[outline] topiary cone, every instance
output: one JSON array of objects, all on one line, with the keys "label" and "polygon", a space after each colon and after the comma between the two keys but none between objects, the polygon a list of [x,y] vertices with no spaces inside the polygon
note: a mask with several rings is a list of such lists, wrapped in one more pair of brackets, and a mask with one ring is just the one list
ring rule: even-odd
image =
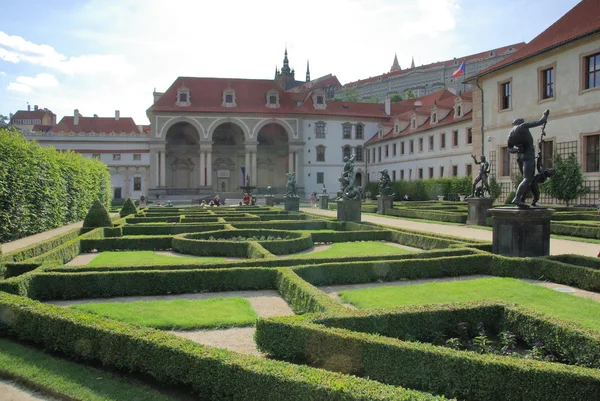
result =
[{"label": "topiary cone", "polygon": [[83,227],[113,227],[112,221],[108,212],[104,205],[98,200],[96,200],[90,209],[87,215],[84,220]]},{"label": "topiary cone", "polygon": [[127,198],[124,203],[120,211],[120,217],[124,217],[128,215],[135,214],[138,212],[138,211],[134,203],[131,199],[132,198]]}]

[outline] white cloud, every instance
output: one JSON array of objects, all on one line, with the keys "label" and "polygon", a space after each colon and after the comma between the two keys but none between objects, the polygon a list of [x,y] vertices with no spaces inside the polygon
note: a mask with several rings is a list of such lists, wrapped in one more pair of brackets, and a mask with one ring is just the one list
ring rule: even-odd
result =
[{"label": "white cloud", "polygon": [[7,75],[4,71],[0,71],[0,76],[6,76]]},{"label": "white cloud", "polygon": [[34,77],[20,76],[16,78],[15,82],[12,82],[8,85],[7,90],[24,93],[31,93],[34,88],[48,88],[57,87],[59,83],[57,79],[52,75],[45,73],[40,73]]},{"label": "white cloud", "polygon": [[51,46],[43,44],[40,45],[30,42],[19,36],[11,36],[0,30],[0,59],[13,63],[26,62],[43,67],[54,69],[66,74],[81,74],[90,75],[104,73],[110,73],[121,76],[126,76],[133,73],[133,68],[126,60],[124,55],[87,55],[68,57],[58,52]]}]

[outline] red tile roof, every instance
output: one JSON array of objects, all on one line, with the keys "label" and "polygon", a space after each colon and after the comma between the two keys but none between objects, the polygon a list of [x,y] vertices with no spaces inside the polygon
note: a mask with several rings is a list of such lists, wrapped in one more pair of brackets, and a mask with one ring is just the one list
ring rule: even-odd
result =
[{"label": "red tile roof", "polygon": [[487,58],[492,51],[497,54],[502,54],[509,51],[521,49],[526,44],[523,42],[522,42],[483,52],[449,60],[438,62],[398,71],[386,73],[365,79],[351,82],[344,85],[345,88],[363,85],[366,83],[377,82],[379,79],[384,80],[388,78],[406,74],[416,70],[420,70],[444,66],[450,68],[457,68],[463,60],[467,63]]},{"label": "red tile roof", "polygon": [[[292,97],[287,93],[273,80],[213,78],[179,77],[156,102],[147,110],[152,111],[176,111],[187,112],[191,111],[210,112],[234,112],[238,113],[249,112],[287,113],[297,112],[297,108]],[[190,89],[190,99],[191,105],[186,107],[176,106],[177,91],[182,85]],[[266,94],[271,89],[279,90],[280,108],[266,108]],[[223,91],[230,88],[234,90],[236,107],[222,107]]]},{"label": "red tile roof", "polygon": [[545,52],[570,42],[598,32],[600,32],[600,0],[583,0],[557,21],[514,54],[473,76],[470,79],[484,75]]},{"label": "red tile roof", "polygon": [[54,116],[54,113],[52,111],[43,109],[38,109],[37,111],[35,110],[27,111],[29,110],[19,110],[13,115],[13,119],[40,119],[40,120],[45,116],[47,115]]},{"label": "red tile roof", "polygon": [[79,117],[78,125],[74,125],[74,116],[64,116],[61,120],[52,130],[54,132],[85,132],[83,133],[97,132],[112,133],[110,132],[121,133],[140,133],[139,128],[131,117],[121,117],[118,121],[113,117]]},{"label": "red tile roof", "polygon": [[339,88],[343,87],[337,78],[331,74],[328,75],[321,77],[309,82],[293,88],[289,89],[288,92],[296,93],[325,88],[329,86],[333,86]]}]

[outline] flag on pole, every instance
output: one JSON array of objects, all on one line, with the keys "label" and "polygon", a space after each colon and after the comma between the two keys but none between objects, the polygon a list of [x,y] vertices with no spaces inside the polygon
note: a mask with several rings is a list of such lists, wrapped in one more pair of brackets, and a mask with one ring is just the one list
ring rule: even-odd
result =
[{"label": "flag on pole", "polygon": [[452,75],[453,78],[457,78],[458,77],[462,74],[465,74],[465,62],[463,61],[460,66]]},{"label": "flag on pole", "polygon": [[241,167],[240,176],[240,186],[244,186],[245,184],[246,175],[245,174],[245,167]]}]

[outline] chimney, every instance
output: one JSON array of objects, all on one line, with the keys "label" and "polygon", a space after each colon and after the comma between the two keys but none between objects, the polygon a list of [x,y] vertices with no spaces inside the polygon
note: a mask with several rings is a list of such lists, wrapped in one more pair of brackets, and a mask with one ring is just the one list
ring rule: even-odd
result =
[{"label": "chimney", "polygon": [[31,111],[31,107],[28,103],[27,108],[28,109],[26,110]]},{"label": "chimney", "polygon": [[38,105],[34,105],[34,111],[38,111]]},{"label": "chimney", "polygon": [[162,92],[158,92],[154,91],[153,93],[154,103],[156,103],[164,93]]},{"label": "chimney", "polygon": [[76,109],[74,111],[74,124],[76,127],[79,123],[79,111],[80,110]]},{"label": "chimney", "polygon": [[119,121],[120,117],[120,112],[119,110],[115,110],[115,120],[118,121]]},{"label": "chimney", "polygon": [[386,115],[391,115],[391,100],[390,96],[386,96],[385,99],[385,111]]}]

